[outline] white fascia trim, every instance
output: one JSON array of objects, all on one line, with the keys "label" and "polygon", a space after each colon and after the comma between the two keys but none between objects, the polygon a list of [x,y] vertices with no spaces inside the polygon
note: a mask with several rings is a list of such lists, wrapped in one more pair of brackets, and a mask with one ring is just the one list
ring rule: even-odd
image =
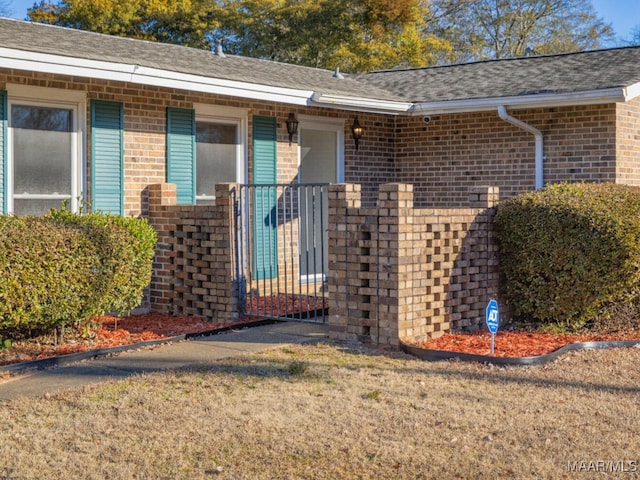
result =
[{"label": "white fascia trim", "polygon": [[[600,104],[622,102],[629,100],[625,88],[615,88],[582,92],[558,94],[534,94],[523,96],[502,97],[492,98],[416,103],[411,111],[411,115],[417,116],[427,114],[440,114],[495,111],[497,107],[504,106],[510,109],[543,108],[566,106]],[[636,87],[640,94],[640,86]]]},{"label": "white fascia trim", "polygon": [[380,100],[339,95],[316,93],[312,97],[313,105],[334,108],[338,108],[342,110],[350,110],[355,111],[388,114],[400,114],[407,113],[412,109],[413,103],[404,102]]},{"label": "white fascia trim", "polygon": [[279,102],[302,106],[308,105],[313,94],[312,90],[301,90],[226,80],[143,67],[138,66],[130,81],[140,84],[181,89],[186,90],[252,99]]},{"label": "white fascia trim", "polygon": [[0,48],[0,63],[2,67],[36,72],[58,74],[135,83],[145,85],[179,89],[204,93],[208,93],[259,100],[273,101],[303,106],[310,105],[313,91],[270,86],[214,78],[128,64],[91,60],[4,48]]}]

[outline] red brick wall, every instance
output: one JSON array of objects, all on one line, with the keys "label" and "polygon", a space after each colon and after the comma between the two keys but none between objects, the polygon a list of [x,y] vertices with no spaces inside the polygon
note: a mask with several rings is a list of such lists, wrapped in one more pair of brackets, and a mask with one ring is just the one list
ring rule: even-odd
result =
[{"label": "red brick wall", "polygon": [[635,185],[640,185],[640,97],[629,102],[617,104],[616,115],[617,122],[616,133],[617,144],[616,153],[616,179],[617,183],[621,183]]},{"label": "red brick wall", "polygon": [[[465,204],[469,188],[489,184],[500,188],[501,200],[535,188],[534,139],[532,135],[500,119],[495,111],[471,114],[433,115],[428,125],[423,122],[422,117],[397,119],[396,182],[413,183],[417,206],[461,206]],[[544,134],[545,183],[564,181],[615,181],[616,129],[616,105],[566,107],[546,109],[509,111],[510,115],[540,130]]]}]

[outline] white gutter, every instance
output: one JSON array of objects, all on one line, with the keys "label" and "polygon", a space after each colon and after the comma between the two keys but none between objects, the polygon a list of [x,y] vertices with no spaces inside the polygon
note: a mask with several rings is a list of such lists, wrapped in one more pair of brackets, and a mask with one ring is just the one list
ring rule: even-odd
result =
[{"label": "white gutter", "polygon": [[544,184],[544,141],[542,132],[534,127],[523,122],[509,115],[505,106],[501,104],[497,110],[499,117],[503,120],[528,132],[533,134],[535,138],[535,186],[536,190],[543,188]]}]

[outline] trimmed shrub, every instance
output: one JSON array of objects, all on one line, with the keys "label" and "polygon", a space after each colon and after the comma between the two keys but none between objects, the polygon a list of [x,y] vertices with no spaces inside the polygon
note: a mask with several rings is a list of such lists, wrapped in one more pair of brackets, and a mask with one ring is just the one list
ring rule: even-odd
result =
[{"label": "trimmed shrub", "polygon": [[99,308],[102,312],[110,312],[125,313],[139,305],[144,289],[150,282],[157,235],[154,229],[143,219],[100,213],[74,214],[64,209],[51,211],[47,217],[63,227],[79,229],[88,237],[101,260],[100,268],[95,273],[101,300]]},{"label": "trimmed shrub", "polygon": [[2,216],[0,222],[0,329],[11,336],[43,332],[98,313],[99,298],[90,286],[93,278],[93,272],[100,267],[100,260],[92,250],[87,238],[74,229],[55,227],[48,221],[32,217]]},{"label": "trimmed shrub", "polygon": [[155,231],[143,220],[100,214],[76,215],[60,209],[44,217],[0,216],[0,331],[3,336],[27,336],[46,332],[68,325],[85,325],[93,316],[111,311],[124,313],[139,305],[145,287],[149,284],[155,243]]},{"label": "trimmed shrub", "polygon": [[501,204],[496,215],[501,275],[501,291],[516,317],[530,321],[577,329],[583,326],[613,304],[623,304],[637,300],[640,283],[640,187],[612,184],[581,184],[555,184],[539,191],[522,194]]}]

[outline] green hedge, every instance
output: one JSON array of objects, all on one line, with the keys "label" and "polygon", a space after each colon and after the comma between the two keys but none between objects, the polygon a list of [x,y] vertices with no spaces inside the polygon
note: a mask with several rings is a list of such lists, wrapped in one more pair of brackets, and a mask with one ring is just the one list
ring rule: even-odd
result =
[{"label": "green hedge", "polygon": [[630,302],[637,298],[640,281],[640,188],[613,184],[581,184],[555,184],[539,191],[523,194],[501,204],[496,215],[499,244],[499,257],[501,273],[501,291],[516,317],[540,323],[554,324],[576,329],[603,312],[610,304]]},{"label": "green hedge", "polygon": [[0,216],[0,331],[5,336],[25,336],[49,331],[57,327],[88,322],[92,316],[113,311],[123,314],[139,305],[144,289],[150,282],[156,235],[152,227],[144,220],[97,213],[78,215],[59,209],[44,217],[31,217]]}]

